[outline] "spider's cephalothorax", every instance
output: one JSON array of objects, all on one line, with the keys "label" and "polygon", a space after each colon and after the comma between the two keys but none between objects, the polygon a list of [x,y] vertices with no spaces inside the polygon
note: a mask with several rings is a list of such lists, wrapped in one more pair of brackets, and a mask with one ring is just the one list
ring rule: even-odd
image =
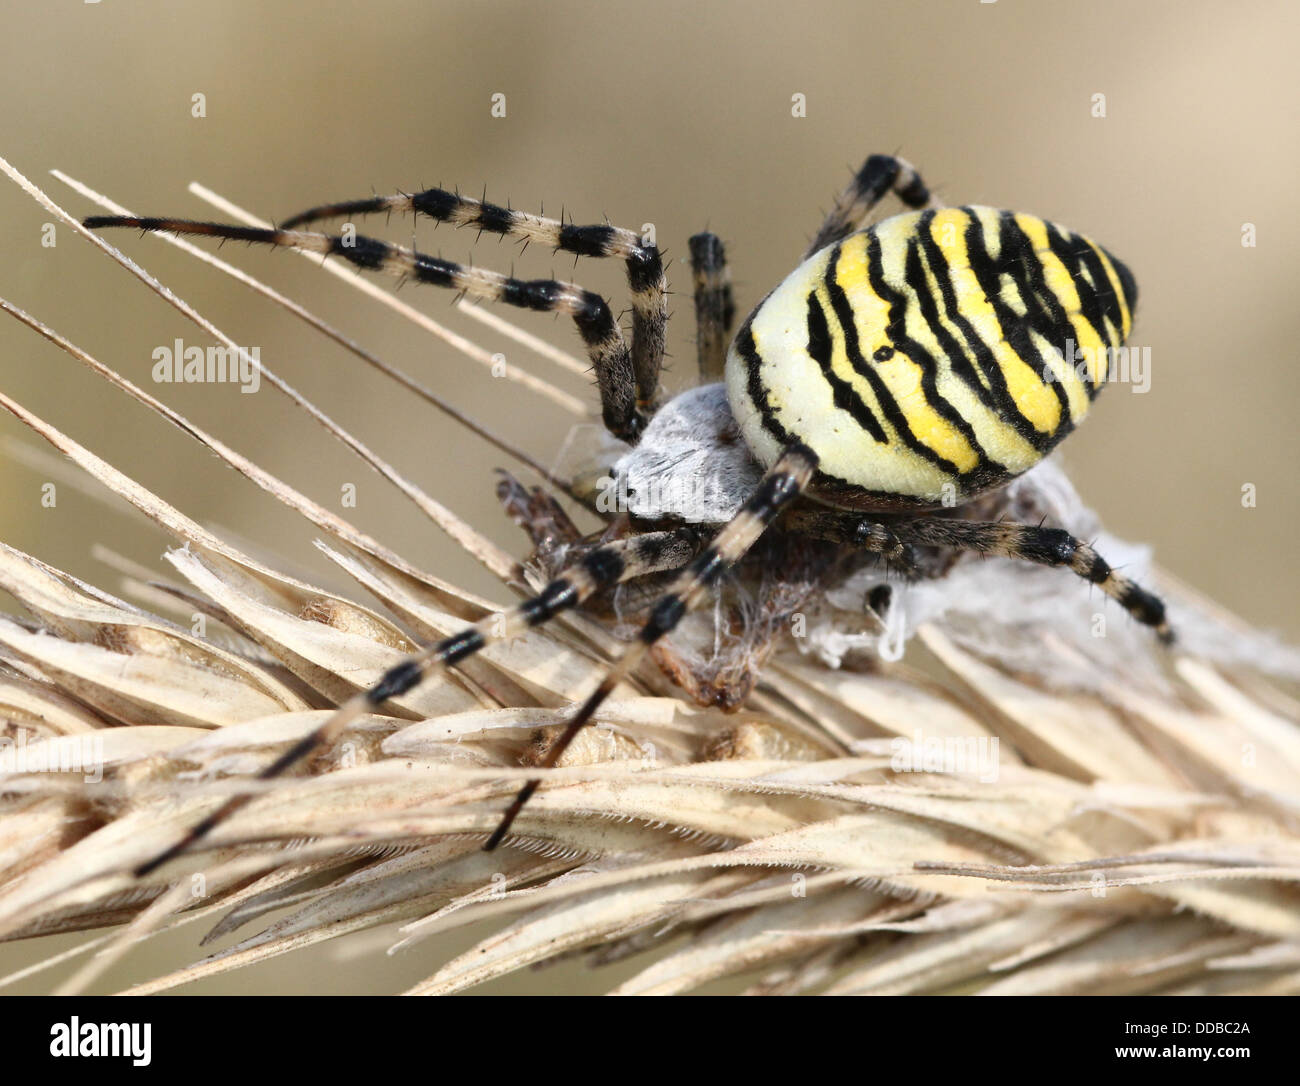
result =
[{"label": "spider's cephalothorax", "polygon": [[[972,501],[1002,486],[1040,461],[1083,418],[1131,328],[1137,288],[1127,268],[1094,242],[1034,216],[978,207],[939,209],[916,171],[899,158],[871,155],[829,214],[800,266],[759,303],[731,340],[734,303],[722,243],[710,233],[691,238],[701,386],[660,405],[659,378],[665,342],[666,284],[659,251],[631,230],[563,223],[439,190],[321,206],[271,230],[161,218],[95,217],[87,226],[130,226],[290,246],[522,308],[567,314],[574,320],[595,371],[605,426],[631,446],[612,466],[631,529],[574,550],[574,559],[540,594],[418,652],[351,700],[259,774],[273,778],[336,737],[357,716],[412,688],[434,669],[454,665],[495,639],[514,635],[625,581],[676,571],[633,640],[538,764],[552,767],[616,685],[742,560],[771,524],[797,544],[765,549],[780,569],[800,568],[801,585],[815,588],[817,556],[874,555],[909,565],[916,548],[968,550],[1067,567],[1170,640],[1161,601],[1112,569],[1092,548],[1058,528],[973,520]],[[633,300],[630,346],[604,298],[571,283],[520,279],[436,258],[377,239],[291,230],[325,217],[402,210],[587,256],[617,257],[625,263]],[[248,792],[229,799],[172,848],[139,869],[144,874],[184,850],[252,798]],[[533,779],[521,791],[484,846],[498,845],[539,783]],[[872,209],[892,191],[912,210],[867,227]]]}]

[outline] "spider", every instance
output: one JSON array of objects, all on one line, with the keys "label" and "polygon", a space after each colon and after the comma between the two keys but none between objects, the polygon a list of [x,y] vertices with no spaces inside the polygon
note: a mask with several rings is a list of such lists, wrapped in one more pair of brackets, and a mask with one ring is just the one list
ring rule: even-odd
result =
[{"label": "spider", "polygon": [[[1130,332],[1138,290],[1129,269],[1100,245],[1036,216],[982,207],[942,208],[911,164],[895,156],[871,155],[838,199],[797,267],[730,333],[735,311],[723,244],[709,232],[690,238],[701,385],[662,403],[659,384],[667,321],[665,272],[659,249],[636,233],[611,226],[564,223],[437,189],[319,206],[268,229],[164,218],[92,217],[84,225],[207,235],[305,249],[484,299],[572,317],[593,366],[606,429],[629,446],[613,467],[626,509],[626,534],[589,546],[534,597],[412,654],[269,764],[258,778],[273,779],[334,738],[356,717],[498,640],[546,622],[625,581],[672,572],[640,629],[537,764],[551,768],[617,685],[761,540],[807,543],[817,560],[867,553],[911,566],[917,548],[968,550],[1066,568],[1100,588],[1167,643],[1173,641],[1161,600],[1112,569],[1091,547],[1058,528],[966,519],[956,516],[1042,460],[1081,421],[1108,376],[1108,360]],[[579,255],[623,260],[633,301],[630,344],[604,298],[569,282],[519,279],[455,263],[372,238],[300,230],[322,218],[402,210]],[[183,852],[253,798],[241,792],[136,871],[142,877]],[[532,778],[521,789],[483,847],[497,848],[541,781]],[[892,192],[909,209],[868,227],[873,208]]]}]

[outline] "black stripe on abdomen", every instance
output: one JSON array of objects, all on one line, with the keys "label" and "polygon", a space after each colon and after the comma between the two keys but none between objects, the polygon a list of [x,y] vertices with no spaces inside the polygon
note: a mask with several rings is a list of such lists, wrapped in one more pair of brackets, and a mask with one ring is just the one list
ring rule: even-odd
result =
[{"label": "black stripe on abdomen", "polygon": [[833,347],[826,315],[815,291],[809,293],[807,321],[809,354],[818,364],[826,381],[832,390],[832,398],[834,406],[848,413],[859,427],[868,433],[880,444],[888,444],[888,437],[876,416],[851,386],[834,372],[832,364]]}]

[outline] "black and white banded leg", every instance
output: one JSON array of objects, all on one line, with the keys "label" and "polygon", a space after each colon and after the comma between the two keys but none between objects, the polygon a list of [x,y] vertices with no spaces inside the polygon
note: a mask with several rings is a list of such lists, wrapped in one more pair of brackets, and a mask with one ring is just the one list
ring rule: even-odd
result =
[{"label": "black and white banded leg", "polygon": [[723,380],[725,355],[735,314],[730,274],[722,241],[713,233],[703,232],[689,238],[689,250],[693,276],[697,337],[697,351],[701,385]]},{"label": "black and white banded leg", "polygon": [[867,159],[850,184],[840,195],[805,254],[805,258],[832,244],[840,241],[864,227],[870,214],[877,204],[892,190],[908,208],[917,209],[938,206],[914,166],[899,157],[885,155],[872,155]]},{"label": "black and white banded leg", "polygon": [[[564,611],[580,605],[598,591],[631,578],[684,567],[699,548],[699,534],[694,528],[682,528],[668,531],[647,533],[601,546],[551,582],[539,594],[502,613],[492,615],[409,656],[387,671],[373,686],[342,703],[328,719],[281,754],[255,777],[262,781],[279,777],[310,755],[334,742],[347,726],[367,712],[378,708],[388,699],[408,692],[437,671],[457,664],[493,642],[506,640],[529,628],[537,627]],[[185,851],[254,799],[251,793],[237,793],[190,829],[174,845],[137,868],[134,875],[142,878]]]},{"label": "black and white banded leg", "polygon": [[[552,768],[619,682],[628,676],[648,651],[692,610],[703,601],[721,574],[740,560],[778,514],[806,488],[819,462],[814,451],[800,444],[786,448],[740,511],[686,568],[653,607],[638,637],[623,653],[580,707],[539,764],[539,768]],[[495,849],[506,836],[517,816],[540,785],[540,779],[532,779],[523,786],[483,848],[488,851]]]},{"label": "black and white banded leg", "polygon": [[859,514],[846,512],[835,509],[811,507],[791,511],[784,522],[787,529],[793,532],[855,547],[891,558],[904,559],[907,555],[907,546],[887,525]]},{"label": "black and white banded leg", "polygon": [[860,546],[872,551],[902,556],[904,547],[916,545],[967,550],[989,555],[1019,559],[1050,566],[1064,567],[1099,588],[1143,624],[1153,628],[1162,642],[1172,645],[1174,638],[1162,600],[1112,568],[1093,548],[1062,529],[1011,523],[965,521],[938,517],[904,518],[886,525],[854,513],[818,510],[807,522],[791,520],[791,526],[821,537]]},{"label": "black and white banded leg", "polygon": [[126,227],[214,237],[295,248],[341,258],[361,269],[377,271],[451,289],[481,300],[495,301],[533,311],[562,313],[573,318],[594,368],[606,429],[623,440],[636,441],[648,418],[638,406],[637,383],[632,358],[622,332],[604,298],[577,285],[557,280],[523,280],[441,259],[377,239],[362,236],[346,237],[310,232],[259,228],[167,218],[92,216],[83,221],[86,228]]},{"label": "black and white banded leg", "polygon": [[412,194],[380,196],[319,206],[293,216],[279,225],[288,231],[325,218],[407,210],[427,216],[438,222],[474,227],[480,231],[542,244],[557,250],[584,256],[624,259],[632,304],[631,355],[640,412],[651,413],[657,402],[665,345],[667,314],[667,282],[659,248],[632,231],[604,224],[580,225],[534,215],[436,188]]},{"label": "black and white banded leg", "polygon": [[861,515],[828,508],[809,507],[790,511],[783,523],[787,531],[840,544],[882,556],[890,570],[909,578],[916,577],[917,565],[914,547],[901,539],[888,525]]},{"label": "black and white banded leg", "polygon": [[1010,523],[974,522],[929,517],[906,521],[894,527],[900,538],[917,544],[951,547],[1024,560],[1046,565],[1066,567],[1078,576],[1097,586],[1141,623],[1152,628],[1163,643],[1172,644],[1175,636],[1167,621],[1165,606],[1161,599],[1113,569],[1093,548],[1062,529]]}]

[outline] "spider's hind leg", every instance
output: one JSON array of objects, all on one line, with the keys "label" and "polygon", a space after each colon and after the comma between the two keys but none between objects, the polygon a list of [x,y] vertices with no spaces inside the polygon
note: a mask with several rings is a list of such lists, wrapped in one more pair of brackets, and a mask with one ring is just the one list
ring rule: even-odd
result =
[{"label": "spider's hind leg", "polygon": [[886,570],[906,580],[918,580],[922,574],[920,562],[914,547],[893,531],[891,526],[863,515],[829,508],[806,507],[789,511],[785,521],[787,530],[878,555],[886,564]]},{"label": "spider's hind leg", "polygon": [[1003,522],[969,521],[939,517],[892,519],[886,524],[860,514],[830,509],[792,510],[786,519],[787,528],[881,554],[909,569],[916,569],[914,546],[964,550],[1069,568],[1072,572],[1095,585],[1125,608],[1136,620],[1153,628],[1164,643],[1169,644],[1174,640],[1161,599],[1113,569],[1092,547],[1062,529]]},{"label": "spider's hind leg", "polygon": [[908,208],[918,209],[938,206],[927,187],[914,167],[903,159],[887,155],[870,155],[848,186],[840,195],[805,254],[805,258],[863,228],[872,210],[891,190]]},{"label": "spider's hind leg", "polygon": [[1063,529],[1019,524],[969,521],[930,517],[899,522],[894,528],[899,537],[919,544],[970,550],[985,554],[1016,558],[1045,565],[1068,567],[1073,573],[1095,585],[1117,602],[1139,622],[1153,628],[1163,643],[1171,645],[1175,637],[1168,623],[1163,601],[1114,569],[1090,546]]},{"label": "spider's hind leg", "polygon": [[713,233],[703,232],[689,238],[689,246],[694,285],[694,302],[697,330],[697,352],[701,385],[723,380],[725,355],[735,314],[735,309],[730,274],[722,241]]}]

